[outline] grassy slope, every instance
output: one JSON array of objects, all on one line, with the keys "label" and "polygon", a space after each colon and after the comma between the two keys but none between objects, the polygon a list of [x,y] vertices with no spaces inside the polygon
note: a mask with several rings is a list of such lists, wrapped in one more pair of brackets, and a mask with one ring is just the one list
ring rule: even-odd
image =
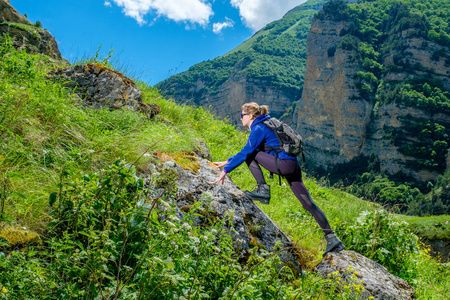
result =
[{"label": "grassy slope", "polygon": [[[294,9],[288,12],[283,18],[285,17],[298,19],[298,21],[288,28],[284,30],[283,34],[289,33],[294,36],[296,28],[303,25],[303,18],[306,16],[311,16],[317,11],[317,7],[321,6],[326,1],[320,0],[310,0]],[[278,21],[273,21],[275,22],[270,23],[263,28],[257,32],[249,39],[245,41],[241,44],[224,55],[225,56],[239,51],[246,52],[250,50],[256,43],[261,42],[269,35],[272,29],[277,30],[277,25]],[[258,37],[265,37],[261,38],[258,42]]]},{"label": "grassy slope", "polygon": [[[5,207],[2,221],[9,224],[18,224],[42,233],[48,220],[48,195],[58,190],[60,180],[66,181],[90,172],[100,170],[117,158],[136,163],[138,170],[144,171],[151,157],[145,156],[138,160],[144,153],[160,150],[169,154],[193,150],[199,138],[205,141],[217,161],[226,159],[240,149],[246,140],[246,134],[217,119],[202,109],[178,105],[161,97],[156,89],[140,84],[145,101],[158,104],[162,109],[161,115],[152,120],[145,120],[142,116],[129,112],[112,112],[105,110],[83,110],[70,92],[47,80],[45,76],[50,67],[46,58],[13,51],[3,47],[0,74],[0,133],[3,142],[0,146],[0,184]],[[273,189],[273,200],[271,204],[261,207],[278,225],[303,247],[308,250],[307,258],[311,267],[320,260],[323,247],[322,235],[315,222],[294,197],[288,187],[276,185],[279,179],[275,178],[271,184]],[[321,186],[313,179],[305,177],[305,182],[313,197],[324,211],[334,228],[344,221],[352,220],[363,211],[372,209],[374,205],[337,190]],[[231,174],[232,179],[243,189],[251,189],[254,183],[247,169],[243,165]],[[68,172],[72,177],[60,176]]]}]

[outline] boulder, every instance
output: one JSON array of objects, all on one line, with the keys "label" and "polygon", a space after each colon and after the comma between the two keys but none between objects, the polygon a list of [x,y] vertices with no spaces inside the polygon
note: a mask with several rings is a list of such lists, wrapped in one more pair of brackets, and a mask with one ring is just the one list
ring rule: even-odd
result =
[{"label": "boulder", "polygon": [[[227,226],[230,226],[235,247],[243,252],[241,257],[245,258],[247,251],[255,246],[271,252],[278,251],[280,259],[297,272],[301,272],[302,249],[296,246],[284,232],[249,198],[228,177],[223,184],[213,185],[209,183],[217,180],[221,170],[207,160],[197,157],[195,162],[199,164],[198,172],[184,169],[171,157],[160,153],[158,157],[165,165],[167,170],[175,170],[177,174],[176,206],[183,211],[189,210],[190,206],[199,201],[204,203],[216,219],[228,219]],[[197,223],[202,224],[205,220],[199,219]]]},{"label": "boulder", "polygon": [[339,253],[330,253],[325,256],[321,263],[318,264],[315,269],[319,274],[325,277],[333,277],[340,281],[343,285],[351,285],[357,279],[364,288],[364,290],[361,294],[360,299],[367,299],[374,296],[374,299],[411,299],[415,292],[412,286],[404,280],[389,273],[385,267],[362,255],[353,251],[342,251]]},{"label": "boulder", "polygon": [[67,88],[73,89],[83,101],[84,107],[101,108],[107,108],[111,110],[120,109],[124,108],[128,110],[141,112],[151,118],[160,112],[160,106],[153,104],[147,104],[142,101],[141,92],[133,81],[120,73],[97,63],[90,63],[88,64],[78,65],[70,67],[65,67],[56,69],[49,73],[49,77],[53,79],[62,81]]}]

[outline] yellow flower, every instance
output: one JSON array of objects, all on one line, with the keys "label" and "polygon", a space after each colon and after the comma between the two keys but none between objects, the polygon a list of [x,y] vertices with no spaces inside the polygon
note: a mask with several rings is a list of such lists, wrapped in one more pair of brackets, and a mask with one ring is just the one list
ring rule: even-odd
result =
[{"label": "yellow flower", "polygon": [[3,293],[7,293],[7,289],[4,287],[3,286],[2,291]]}]

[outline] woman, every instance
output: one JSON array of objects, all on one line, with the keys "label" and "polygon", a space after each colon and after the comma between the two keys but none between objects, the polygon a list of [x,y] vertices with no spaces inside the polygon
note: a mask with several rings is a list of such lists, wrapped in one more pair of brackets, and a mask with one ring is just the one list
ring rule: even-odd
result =
[{"label": "woman", "polygon": [[213,162],[217,167],[224,167],[217,180],[210,184],[224,183],[225,176],[245,161],[258,184],[257,188],[253,191],[244,191],[250,198],[265,204],[269,204],[270,198],[270,188],[266,182],[260,167],[261,166],[273,173],[278,175],[280,170],[282,175],[286,178],[294,194],[299,200],[305,209],[311,213],[323,231],[327,242],[327,246],[324,255],[330,252],[338,252],[346,248],[334,233],[324,213],[313,201],[302,180],[301,170],[296,158],[284,152],[278,153],[276,165],[274,157],[276,150],[264,151],[264,144],[274,148],[281,147],[274,132],[265,125],[263,121],[270,118],[268,114],[268,107],[264,105],[260,106],[256,102],[247,103],[242,106],[241,120],[243,127],[248,127],[251,131],[247,143],[241,151],[224,162]]}]

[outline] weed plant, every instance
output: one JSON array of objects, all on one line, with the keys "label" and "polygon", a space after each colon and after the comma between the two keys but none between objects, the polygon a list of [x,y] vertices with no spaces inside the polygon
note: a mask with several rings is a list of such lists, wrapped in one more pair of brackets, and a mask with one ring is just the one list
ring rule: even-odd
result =
[{"label": "weed plant", "polygon": [[[194,226],[194,222],[208,207],[198,203],[190,213],[177,211],[171,204],[174,196],[172,188],[161,189],[157,184],[162,178],[140,179],[138,174],[146,172],[154,159],[151,154],[157,150],[173,155],[182,151],[193,152],[200,140],[205,142],[216,161],[225,160],[238,151],[246,143],[247,134],[216,118],[205,109],[179,105],[160,96],[157,90],[141,82],[137,84],[143,92],[144,101],[158,104],[163,112],[151,120],[133,112],[83,109],[73,92],[46,78],[52,64],[45,56],[28,54],[14,49],[7,36],[0,47],[0,227],[7,225],[21,226],[40,233],[44,244],[15,249],[7,240],[0,238],[0,298],[9,299],[143,299],[355,299],[358,282],[343,286],[335,277],[321,278],[311,270],[319,260],[324,246],[321,232],[313,218],[304,210],[285,184],[277,185],[278,179],[270,181],[273,193],[271,205],[260,206],[293,240],[305,249],[304,277],[297,277],[286,267],[282,267],[277,255],[255,248],[244,264],[239,251],[235,249],[223,220],[210,223],[209,227]],[[432,260],[411,233],[377,206],[323,185],[311,178],[305,177],[305,182],[313,198],[326,214],[331,224],[348,248],[362,253],[387,266],[390,271],[404,278],[416,288],[418,297],[424,299],[441,299],[449,293],[449,267]],[[255,184],[246,167],[238,167],[230,176],[242,189],[250,189]]]}]

